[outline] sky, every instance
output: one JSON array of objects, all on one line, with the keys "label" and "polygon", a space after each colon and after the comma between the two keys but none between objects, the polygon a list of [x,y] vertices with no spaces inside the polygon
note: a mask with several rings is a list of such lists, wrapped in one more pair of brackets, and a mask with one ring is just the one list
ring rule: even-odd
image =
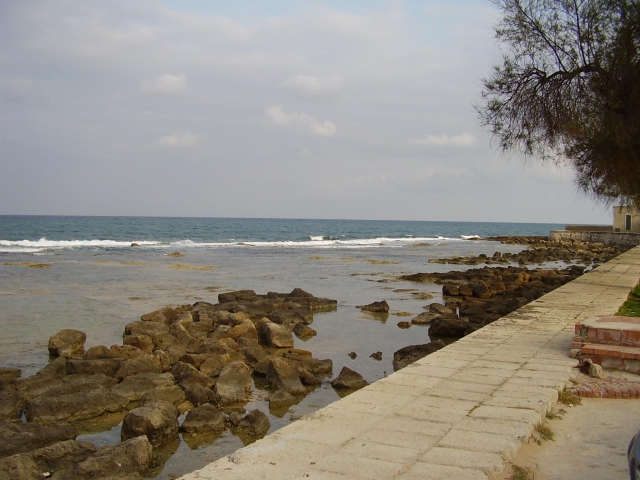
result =
[{"label": "sky", "polygon": [[481,102],[482,81],[502,56],[493,31],[500,14],[489,0],[429,1],[321,1],[293,0],[216,2],[192,0],[41,0],[24,2],[0,1],[0,214],[173,216],[485,221],[611,224],[611,210],[576,191],[572,169],[501,152],[480,124],[474,106]]}]

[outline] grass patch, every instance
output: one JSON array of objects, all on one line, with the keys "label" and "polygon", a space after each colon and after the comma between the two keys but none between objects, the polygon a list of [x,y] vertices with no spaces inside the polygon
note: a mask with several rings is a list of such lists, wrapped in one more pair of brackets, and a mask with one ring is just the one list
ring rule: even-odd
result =
[{"label": "grass patch", "polygon": [[563,390],[559,395],[559,399],[558,401],[563,404],[573,406],[582,404],[581,403],[581,398],[573,394],[569,391],[567,390]]},{"label": "grass patch", "polygon": [[554,438],[554,433],[548,424],[542,423],[536,427],[536,430],[540,437],[540,439],[546,441],[555,439]]},{"label": "grass patch", "polygon": [[534,478],[532,470],[528,468],[515,465],[512,465],[513,472],[509,479],[510,480],[533,480]]},{"label": "grass patch", "polygon": [[556,419],[561,417],[558,413],[550,411],[546,413],[546,418],[550,420]]},{"label": "grass patch", "polygon": [[619,309],[616,315],[621,316],[627,316],[640,317],[640,285],[637,285],[632,291],[629,295],[627,300]]}]

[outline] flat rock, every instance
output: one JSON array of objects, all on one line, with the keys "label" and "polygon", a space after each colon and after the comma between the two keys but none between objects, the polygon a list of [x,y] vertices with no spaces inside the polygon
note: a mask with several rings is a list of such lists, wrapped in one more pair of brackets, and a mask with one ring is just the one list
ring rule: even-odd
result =
[{"label": "flat rock", "polygon": [[428,344],[410,345],[400,349],[394,353],[393,365],[394,371],[399,370],[421,358],[446,346],[442,340],[437,340]]},{"label": "flat rock", "polygon": [[116,373],[120,368],[122,363],[121,359],[112,358],[110,359],[82,360],[68,360],[66,364],[66,369],[67,375],[90,375],[103,374],[109,377],[114,377]]},{"label": "flat rock", "polygon": [[162,369],[159,358],[153,355],[145,354],[133,359],[125,360],[115,374],[115,378],[120,379],[133,375],[145,373],[160,374]]},{"label": "flat rock", "polygon": [[83,350],[86,339],[86,334],[80,331],[71,329],[64,329],[50,337],[48,344],[49,353],[54,356],[59,356],[70,357],[75,353],[81,352]]},{"label": "flat rock", "polygon": [[293,404],[297,402],[296,398],[284,390],[278,390],[272,394],[269,398],[269,404],[270,408],[279,408]]},{"label": "flat rock", "polygon": [[76,438],[77,434],[77,430],[73,427],[69,425],[51,425],[45,426],[27,423],[5,421],[0,423],[0,458],[20,453],[28,452],[58,442]]},{"label": "flat rock", "polygon": [[58,471],[72,466],[83,461],[97,452],[95,446],[89,442],[80,442],[73,440],[67,440],[50,445],[33,451],[28,454],[37,465],[41,472],[52,471]]},{"label": "flat rock", "polygon": [[21,377],[21,369],[18,368],[0,367],[0,379],[4,380],[5,379],[15,379]]},{"label": "flat rock", "polygon": [[125,397],[130,401],[136,401],[140,400],[148,393],[158,387],[166,387],[174,385],[174,378],[172,374],[168,373],[161,374],[155,373],[140,373],[126,378],[112,389],[112,392]]},{"label": "flat rock", "polygon": [[439,317],[440,315],[441,314],[430,312],[423,312],[418,315],[411,320],[411,323],[415,325],[423,325],[430,324],[434,319]]}]

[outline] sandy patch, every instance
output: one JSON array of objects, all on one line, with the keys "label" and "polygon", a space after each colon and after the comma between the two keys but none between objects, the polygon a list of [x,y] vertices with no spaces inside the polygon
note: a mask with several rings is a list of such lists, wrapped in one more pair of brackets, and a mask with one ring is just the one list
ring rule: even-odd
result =
[{"label": "sandy patch", "polygon": [[214,266],[195,266],[183,264],[177,264],[169,266],[170,269],[181,270],[207,271],[214,270],[217,268]]},{"label": "sandy patch", "polygon": [[30,268],[46,269],[51,268],[51,264],[34,263],[26,262],[5,262],[4,265],[7,266],[14,266]]}]

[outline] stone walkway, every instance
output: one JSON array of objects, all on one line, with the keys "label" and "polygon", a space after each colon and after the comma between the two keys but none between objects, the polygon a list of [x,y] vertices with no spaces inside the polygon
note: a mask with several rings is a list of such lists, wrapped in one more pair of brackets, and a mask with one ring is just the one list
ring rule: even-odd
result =
[{"label": "stone walkway", "polygon": [[474,333],[278,431],[251,445],[181,478],[185,480],[206,479],[392,479],[487,479],[503,470],[504,462],[512,459],[552,405],[557,402],[558,392],[565,387],[576,361],[567,357],[573,341],[574,323],[596,314],[614,314],[640,279],[640,246],[626,253]]}]

